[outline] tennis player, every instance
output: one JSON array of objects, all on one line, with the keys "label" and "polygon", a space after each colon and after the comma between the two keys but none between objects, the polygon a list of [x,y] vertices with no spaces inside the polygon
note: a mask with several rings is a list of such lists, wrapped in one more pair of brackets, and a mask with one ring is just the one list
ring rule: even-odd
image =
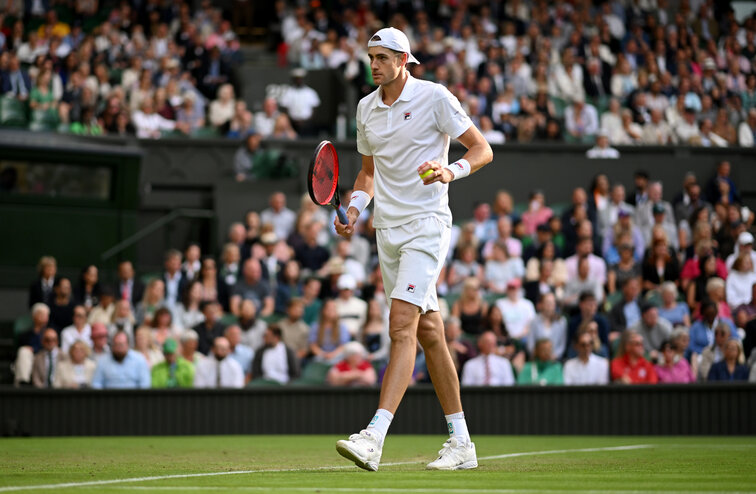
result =
[{"label": "tennis player", "polygon": [[[355,181],[347,213],[348,225],[335,220],[336,231],[347,239],[353,235],[355,220],[375,196],[374,216],[380,265],[387,297],[390,301],[390,360],[383,380],[377,412],[365,429],[337,443],[337,451],[363,469],[374,471],[378,469],[384,440],[395,412],[410,382],[415,362],[417,340],[422,345],[434,387],[446,417],[450,438],[444,444],[438,458],[428,465],[429,469],[458,470],[478,467],[475,447],[469,435],[461,404],[458,378],[445,342],[444,331],[435,286],[449,248],[452,219],[448,203],[448,184],[478,170],[492,160],[492,150],[454,96],[442,85],[413,78],[407,70],[406,63],[419,63],[410,52],[409,41],[402,31],[384,27],[367,42],[372,75],[379,88],[359,102],[356,113],[358,150],[362,155],[362,168]],[[468,149],[464,156],[452,163],[447,162],[450,139],[455,138]]]}]

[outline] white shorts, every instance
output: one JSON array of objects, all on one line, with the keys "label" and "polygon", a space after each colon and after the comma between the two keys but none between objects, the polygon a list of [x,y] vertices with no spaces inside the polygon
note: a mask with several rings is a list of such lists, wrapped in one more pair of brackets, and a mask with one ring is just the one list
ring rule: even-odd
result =
[{"label": "white shorts", "polygon": [[406,224],[396,227],[377,229],[376,234],[379,261],[387,300],[399,299],[418,306],[423,314],[428,311],[438,311],[439,307],[436,289],[436,283],[443,266],[450,245],[451,229],[434,216],[414,220]]}]

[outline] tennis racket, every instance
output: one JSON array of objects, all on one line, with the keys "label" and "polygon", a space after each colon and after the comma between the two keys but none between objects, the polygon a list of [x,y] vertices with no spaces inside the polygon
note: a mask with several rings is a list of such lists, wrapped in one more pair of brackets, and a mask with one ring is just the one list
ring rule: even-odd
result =
[{"label": "tennis racket", "polygon": [[308,189],[311,199],[316,203],[322,206],[326,206],[331,205],[336,211],[340,222],[345,225],[349,223],[345,213],[341,207],[338,191],[339,166],[337,153],[332,143],[328,140],[324,140],[319,144],[314,153],[310,163],[308,174]]}]

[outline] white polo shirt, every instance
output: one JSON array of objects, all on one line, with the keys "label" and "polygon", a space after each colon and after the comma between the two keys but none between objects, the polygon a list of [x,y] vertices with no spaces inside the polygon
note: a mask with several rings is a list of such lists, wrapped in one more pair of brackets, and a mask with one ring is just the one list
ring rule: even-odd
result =
[{"label": "white polo shirt", "polygon": [[448,152],[451,138],[457,138],[472,126],[472,122],[460,105],[459,101],[442,85],[409,77],[400,96],[390,107],[383,103],[380,88],[362,99],[356,110],[357,148],[361,155],[374,157],[374,227],[387,228],[402,225],[419,218],[435,216],[451,227],[452,218],[448,205],[448,184],[436,183],[425,187],[416,170],[424,162],[434,160],[445,166],[448,162]]}]

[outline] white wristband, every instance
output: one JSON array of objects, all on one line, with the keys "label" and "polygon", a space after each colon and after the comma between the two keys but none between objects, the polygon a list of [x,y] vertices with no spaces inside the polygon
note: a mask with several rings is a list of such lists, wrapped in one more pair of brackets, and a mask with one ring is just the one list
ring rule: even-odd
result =
[{"label": "white wristband", "polygon": [[371,198],[369,194],[361,190],[354,190],[351,196],[351,200],[347,209],[354,207],[361,214],[371,201]]},{"label": "white wristband", "polygon": [[462,158],[454,162],[449,164],[444,167],[451,171],[454,176],[453,180],[457,180],[466,177],[470,174],[471,170],[471,166],[467,160]]}]

